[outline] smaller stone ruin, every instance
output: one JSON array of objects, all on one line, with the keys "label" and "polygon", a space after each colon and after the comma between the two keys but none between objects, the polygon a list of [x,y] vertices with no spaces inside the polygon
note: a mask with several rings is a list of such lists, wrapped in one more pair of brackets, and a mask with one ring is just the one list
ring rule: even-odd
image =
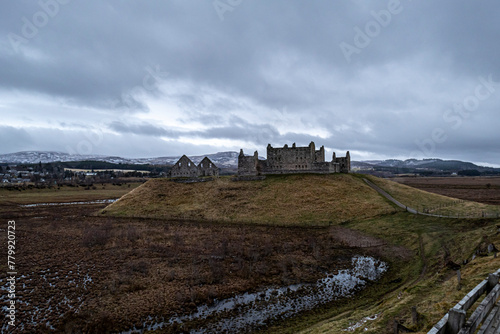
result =
[{"label": "smaller stone ruin", "polygon": [[209,176],[210,177],[219,177],[219,169],[207,156],[197,165],[190,159],[184,154],[174,165],[171,169],[169,173],[169,177],[173,178],[180,177],[184,177],[193,178]]}]

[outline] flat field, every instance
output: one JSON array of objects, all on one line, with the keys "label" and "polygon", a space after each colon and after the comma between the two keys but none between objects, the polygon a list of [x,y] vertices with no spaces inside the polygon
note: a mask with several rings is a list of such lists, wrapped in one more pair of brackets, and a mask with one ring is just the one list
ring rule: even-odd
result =
[{"label": "flat field", "polygon": [[35,203],[75,202],[101,200],[110,199],[117,199],[134,189],[143,183],[138,182],[133,183],[117,183],[113,184],[107,183],[97,183],[90,186],[53,186],[45,188],[25,187],[18,187],[8,188],[4,187],[0,188],[0,210],[7,208],[11,209],[18,205],[37,204]]},{"label": "flat field", "polygon": [[426,191],[446,196],[467,200],[488,204],[500,205],[500,177],[397,177],[390,180]]}]

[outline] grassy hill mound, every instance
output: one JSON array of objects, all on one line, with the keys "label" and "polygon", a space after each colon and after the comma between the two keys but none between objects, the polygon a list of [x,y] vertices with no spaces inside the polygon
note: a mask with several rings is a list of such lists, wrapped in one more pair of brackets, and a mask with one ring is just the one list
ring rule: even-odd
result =
[{"label": "grassy hill mound", "polygon": [[[113,216],[148,217],[174,219],[183,219],[291,225],[319,225],[334,224],[353,219],[365,218],[387,214],[396,211],[394,206],[379,195],[363,181],[360,176],[345,174],[319,175],[310,174],[268,176],[265,180],[233,182],[228,176],[210,182],[192,183],[179,183],[166,179],[153,179],[127,194],[119,200],[102,210],[101,214]],[[404,204],[422,211],[441,214],[466,216],[467,212],[479,216],[482,210],[490,211],[498,207],[467,201],[461,201],[448,197],[430,193],[390,181],[373,177],[368,178]]]},{"label": "grassy hill mound", "polygon": [[[182,219],[292,225],[319,225],[334,224],[349,220],[383,215],[400,210],[379,195],[361,179],[365,176],[346,174],[319,175],[315,174],[298,174],[296,175],[270,175],[265,180],[233,182],[230,177],[223,177],[210,182],[190,183],[178,183],[168,179],[152,179],[102,210],[101,214],[113,216],[142,217],[174,219]],[[462,200],[431,193],[384,179],[371,176],[366,177],[404,204],[423,212],[452,216],[478,218],[484,213],[495,217],[500,211],[500,207]]]},{"label": "grassy hill mound", "polygon": [[167,179],[153,179],[123,197],[103,210],[102,214],[117,216],[125,216],[191,219],[261,223],[298,224],[321,224],[336,223],[354,218],[369,217],[394,212],[394,207],[379,195],[359,178],[352,175],[340,174],[324,175],[303,174],[295,175],[268,176],[265,180],[232,182],[230,178],[221,178],[211,182],[195,183],[177,183]]}]

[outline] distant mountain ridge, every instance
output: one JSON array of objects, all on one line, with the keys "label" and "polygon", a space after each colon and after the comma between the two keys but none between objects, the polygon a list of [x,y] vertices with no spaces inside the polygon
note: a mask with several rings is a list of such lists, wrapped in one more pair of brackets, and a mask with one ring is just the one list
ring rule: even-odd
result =
[{"label": "distant mountain ridge", "polygon": [[[115,156],[70,154],[61,152],[45,151],[24,151],[13,153],[0,155],[0,163],[21,164],[33,164],[40,163],[83,161],[87,160],[102,161],[113,163],[131,164],[173,165],[181,156],[171,156],[148,158],[126,158]],[[400,169],[417,170],[439,170],[443,171],[476,170],[481,172],[494,171],[500,171],[500,168],[479,166],[473,163],[456,160],[444,160],[435,158],[421,160],[415,159],[399,160],[395,159],[379,160],[357,161],[352,161],[350,166],[354,169],[364,170],[376,168]],[[197,164],[206,156],[221,168],[237,168],[239,152],[229,151],[211,154],[188,156],[192,161]]]},{"label": "distant mountain ridge", "polygon": [[394,159],[382,160],[360,161],[351,161],[351,168],[357,168],[361,170],[370,168],[389,169],[395,170],[400,169],[406,169],[410,171],[429,170],[452,172],[467,170],[475,170],[482,172],[494,171],[499,172],[500,168],[480,166],[473,163],[456,160],[445,160],[435,158],[431,159],[425,159],[421,160],[415,159],[400,160]]},{"label": "distant mountain ridge", "polygon": [[[0,155],[0,163],[21,164],[34,164],[39,163],[66,162],[92,160],[93,161],[103,161],[112,163],[131,164],[173,165],[181,156],[172,156],[148,158],[126,158],[115,156],[70,154],[61,152],[45,151],[24,151],[13,153]],[[198,163],[206,156],[218,166],[222,168],[232,168],[237,167],[238,152],[218,152],[218,153],[194,156],[188,156],[194,163]]]}]

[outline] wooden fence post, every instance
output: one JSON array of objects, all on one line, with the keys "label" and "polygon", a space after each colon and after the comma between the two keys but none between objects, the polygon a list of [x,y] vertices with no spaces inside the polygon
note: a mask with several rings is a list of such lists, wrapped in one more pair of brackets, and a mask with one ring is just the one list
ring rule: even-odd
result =
[{"label": "wooden fence post", "polygon": [[447,325],[448,329],[449,329],[448,333],[452,334],[456,334],[458,333],[465,323],[466,312],[464,310],[460,310],[452,308],[449,312],[448,314],[449,314]]},{"label": "wooden fence post", "polygon": [[490,290],[494,288],[499,282],[499,276],[495,274],[490,273],[488,276],[488,290]]},{"label": "wooden fence post", "polygon": [[411,308],[412,316],[412,320],[413,324],[417,324],[418,322],[418,314],[416,306],[414,306]]}]

